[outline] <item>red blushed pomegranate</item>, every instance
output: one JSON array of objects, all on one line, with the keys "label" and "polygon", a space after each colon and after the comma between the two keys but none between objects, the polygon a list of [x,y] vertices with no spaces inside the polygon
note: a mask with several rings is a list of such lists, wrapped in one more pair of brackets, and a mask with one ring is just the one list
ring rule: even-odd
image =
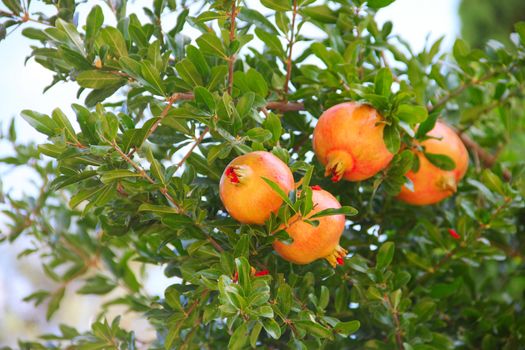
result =
[{"label": "red blushed pomegranate", "polygon": [[257,151],[235,158],[226,168],[220,180],[220,197],[227,211],[233,218],[242,223],[249,224],[257,224],[262,225],[270,217],[271,213],[277,212],[283,201],[262,178],[266,178],[278,184],[285,193],[289,193],[294,187],[294,181],[292,173],[288,166],[282,161],[271,153],[262,151]]},{"label": "red blushed pomegranate", "polygon": [[370,178],[386,167],[393,158],[393,154],[389,152],[383,140],[383,118],[372,106],[351,102],[335,105],[324,112],[319,119],[313,134],[313,148],[319,160],[325,167],[325,176],[329,176],[335,182],[344,179],[350,181],[360,181]]},{"label": "red blushed pomegranate", "polygon": [[439,202],[455,193],[459,182],[466,172],[468,167],[468,153],[463,143],[456,133],[448,126],[441,122],[437,122],[435,126],[427,135],[435,138],[425,140],[421,144],[427,153],[436,154],[443,154],[451,158],[456,165],[455,169],[451,171],[447,171],[439,168],[431,163],[421,152],[416,152],[420,165],[417,172],[410,171],[405,175],[413,182],[414,192],[403,186],[400,193],[397,198],[407,203],[414,205],[429,205]]},{"label": "red blushed pomegranate", "polygon": [[[345,215],[337,215],[325,216],[318,219],[319,225],[315,227],[304,221],[297,215],[289,219],[288,225],[280,228],[285,230],[293,240],[293,243],[287,244],[277,240],[273,244],[274,250],[284,259],[296,264],[307,264],[319,259],[324,258],[334,267],[338,264],[343,264],[343,260],[348,252],[339,245],[339,241],[345,226]],[[341,206],[335,197],[328,192],[321,189],[317,186],[313,188],[313,195],[312,197],[314,208],[308,215],[309,217],[323,210],[330,208],[340,208]]]}]

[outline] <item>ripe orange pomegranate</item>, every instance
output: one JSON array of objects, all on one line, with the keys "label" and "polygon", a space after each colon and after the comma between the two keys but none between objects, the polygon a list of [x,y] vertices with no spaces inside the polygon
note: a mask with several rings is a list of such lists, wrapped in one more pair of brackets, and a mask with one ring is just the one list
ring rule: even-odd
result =
[{"label": "ripe orange pomegranate", "polygon": [[427,135],[435,138],[425,140],[421,144],[427,153],[436,154],[443,154],[451,158],[454,162],[456,166],[454,170],[448,171],[441,169],[434,165],[420,152],[416,151],[416,154],[419,159],[420,166],[417,172],[409,171],[406,176],[413,182],[414,192],[403,186],[400,193],[397,198],[407,203],[415,205],[427,205],[436,203],[454,194],[457,189],[457,185],[466,172],[468,167],[468,153],[463,143],[456,133],[448,126],[442,122],[438,121],[435,126]]},{"label": "ripe orange pomegranate", "polygon": [[[306,222],[297,214],[291,218],[287,226],[282,227],[294,241],[290,245],[278,240],[274,241],[273,246],[276,252],[283,258],[288,261],[298,264],[307,264],[324,257],[334,268],[336,264],[343,264],[343,259],[348,252],[339,245],[339,241],[345,226],[345,215],[336,215],[326,216],[319,218],[319,225],[315,227]],[[314,208],[308,215],[307,219],[320,211],[330,208],[340,208],[341,205],[333,195],[317,186],[313,186],[313,199]]]},{"label": "ripe orange pomegranate", "polygon": [[264,177],[278,184],[285,193],[289,193],[294,187],[294,181],[292,173],[288,166],[276,156],[271,153],[262,151],[256,151],[235,158],[226,168],[220,180],[220,197],[226,209],[233,218],[242,223],[251,224],[263,224],[270,216],[272,212],[276,213],[283,202],[279,195],[261,178]]},{"label": "ripe orange pomegranate", "polygon": [[313,148],[319,160],[325,167],[325,176],[330,176],[334,182],[344,179],[351,181],[360,181],[371,177],[386,167],[393,158],[393,154],[389,152],[383,140],[383,134],[384,124],[382,124],[383,117],[372,106],[351,102],[337,104],[325,111],[319,119],[313,134]]}]

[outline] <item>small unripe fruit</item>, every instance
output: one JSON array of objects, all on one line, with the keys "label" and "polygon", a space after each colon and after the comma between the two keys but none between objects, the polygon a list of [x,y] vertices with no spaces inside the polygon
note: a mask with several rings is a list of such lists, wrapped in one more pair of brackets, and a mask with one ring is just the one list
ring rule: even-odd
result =
[{"label": "small unripe fruit", "polygon": [[313,134],[313,148],[319,160],[325,167],[325,176],[330,176],[334,182],[344,179],[350,181],[360,181],[370,178],[386,167],[393,158],[393,154],[389,152],[383,140],[383,118],[372,106],[351,102],[335,105],[324,112],[319,119]]},{"label": "small unripe fruit", "polygon": [[451,158],[454,162],[456,166],[454,170],[449,171],[441,169],[434,165],[419,151],[414,151],[419,160],[419,168],[417,172],[410,171],[405,175],[412,181],[414,192],[403,185],[400,193],[397,198],[407,203],[414,205],[429,205],[439,202],[455,193],[460,180],[466,173],[468,166],[468,153],[463,143],[456,133],[448,126],[441,122],[437,122],[435,126],[427,135],[433,137],[422,142],[421,145],[427,153],[436,154],[442,154]]},{"label": "small unripe fruit", "polygon": [[257,224],[262,225],[270,216],[272,212],[276,213],[283,202],[279,196],[263,179],[263,177],[275,182],[287,195],[294,187],[294,181],[292,173],[288,166],[276,156],[271,153],[262,151],[256,151],[235,158],[226,168],[220,180],[220,197],[227,211],[233,218],[242,223],[249,224]]},{"label": "small unripe fruit", "polygon": [[[345,216],[340,214],[321,217],[317,219],[320,223],[316,227],[306,222],[297,214],[289,219],[288,225],[280,228],[286,231],[293,240],[292,244],[287,244],[278,240],[274,241],[273,246],[276,252],[285,260],[298,264],[307,264],[319,259],[324,258],[333,266],[343,263],[343,259],[346,255],[347,251],[339,246],[339,241],[345,227]],[[330,208],[340,208],[341,206],[335,197],[328,192],[321,189],[315,185],[312,192],[312,197],[314,208],[308,215],[306,219],[323,210]]]}]

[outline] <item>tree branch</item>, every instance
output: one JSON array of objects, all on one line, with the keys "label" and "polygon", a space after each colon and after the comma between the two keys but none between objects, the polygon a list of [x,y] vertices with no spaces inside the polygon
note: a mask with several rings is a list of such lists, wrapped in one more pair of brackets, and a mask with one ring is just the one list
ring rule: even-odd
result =
[{"label": "tree branch", "polygon": [[[167,99],[168,104],[164,108],[159,116],[159,118],[151,127],[147,133],[145,139],[149,138],[155,131],[159,125],[166,116],[171,108],[174,102],[180,100],[184,100],[193,99],[193,94],[183,93],[175,93]],[[137,149],[135,148],[126,156],[131,157],[135,153]]]},{"label": "tree branch", "polygon": [[395,335],[396,343],[398,347],[399,350],[404,350],[405,348],[403,343],[402,332],[399,319],[397,310],[395,310],[390,300],[389,296],[385,294],[383,297],[384,301],[385,301],[394,321],[395,325]]},{"label": "tree branch", "polygon": [[[150,177],[144,169],[130,158],[127,154],[126,155],[114,140],[111,143],[114,150],[129,164],[145,179],[152,184],[157,184],[154,179]],[[177,212],[182,213],[183,211],[179,205],[174,199],[168,192],[167,188],[161,188],[160,191],[165,197],[168,201],[172,203],[172,205],[176,208]]]},{"label": "tree branch", "polygon": [[467,82],[463,83],[457,88],[444,96],[438,101],[434,104],[427,106],[428,113],[430,113],[443,106],[449,101],[454,98],[460,95],[468,88],[475,85],[488,80],[494,76],[498,72],[490,72],[478,79],[474,78]]}]

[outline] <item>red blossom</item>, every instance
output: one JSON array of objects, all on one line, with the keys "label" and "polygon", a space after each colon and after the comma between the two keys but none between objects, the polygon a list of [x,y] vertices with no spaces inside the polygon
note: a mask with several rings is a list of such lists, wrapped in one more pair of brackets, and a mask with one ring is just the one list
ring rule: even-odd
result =
[{"label": "red blossom", "polygon": [[453,229],[448,229],[449,234],[455,239],[459,239],[462,237]]},{"label": "red blossom", "polygon": [[313,185],[315,186],[311,186],[312,191],[313,190],[317,190],[318,191],[323,189],[318,185]]},{"label": "red blossom", "polygon": [[342,257],[338,257],[337,256],[336,261],[338,265],[343,265],[344,263],[344,261]]},{"label": "red blossom", "polygon": [[238,272],[235,272],[233,276],[232,281],[233,283],[237,283],[238,279]]},{"label": "red blossom", "polygon": [[265,269],[260,271],[255,272],[254,276],[258,277],[259,276],[264,276],[269,274],[269,270]]}]

